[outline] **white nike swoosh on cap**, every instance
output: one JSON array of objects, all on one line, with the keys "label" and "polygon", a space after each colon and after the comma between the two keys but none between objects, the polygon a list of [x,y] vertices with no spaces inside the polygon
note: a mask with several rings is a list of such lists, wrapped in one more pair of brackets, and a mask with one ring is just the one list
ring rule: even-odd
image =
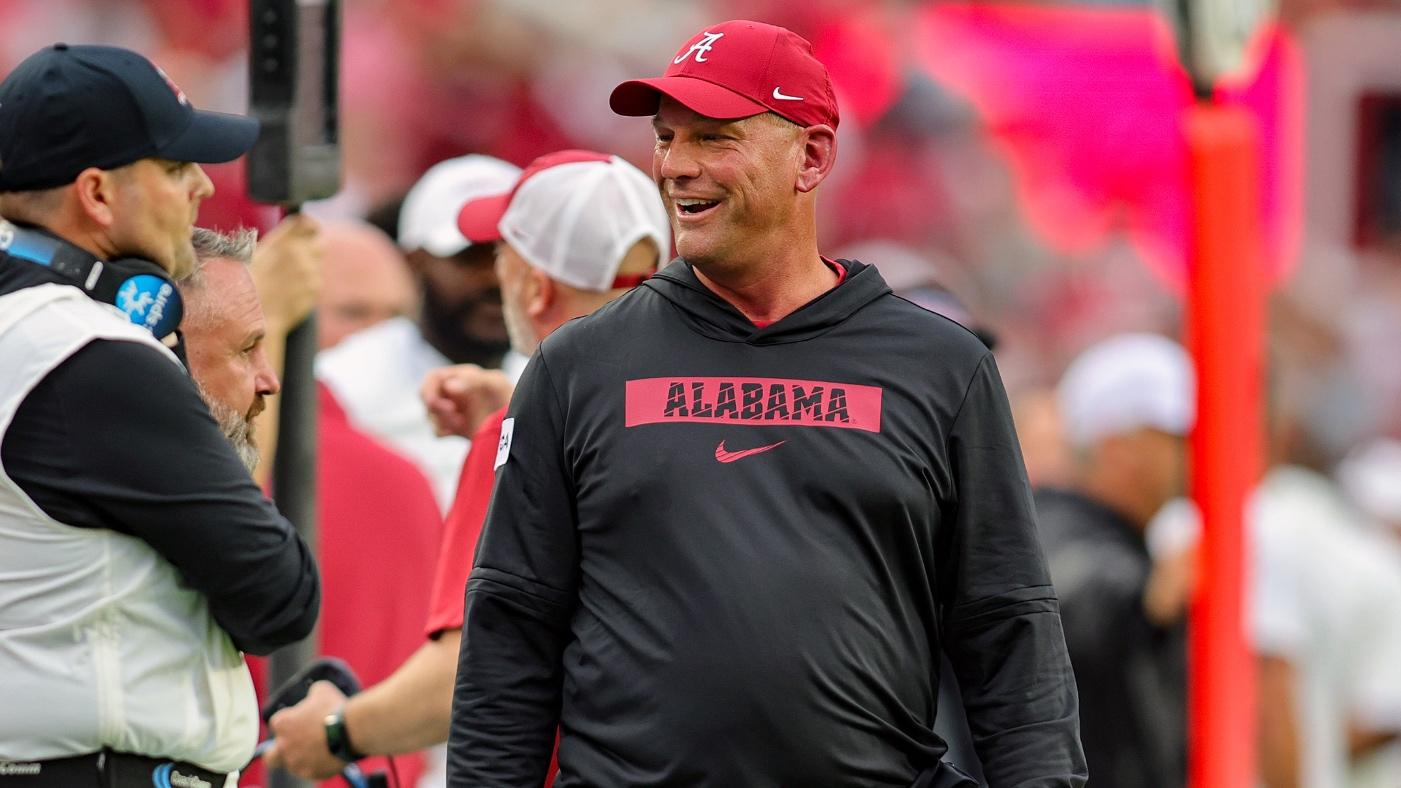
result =
[{"label": "white nike swoosh on cap", "polygon": [[772,98],[779,100],[799,101],[803,101],[804,97],[791,96],[783,94],[780,87],[775,87],[772,94]]}]

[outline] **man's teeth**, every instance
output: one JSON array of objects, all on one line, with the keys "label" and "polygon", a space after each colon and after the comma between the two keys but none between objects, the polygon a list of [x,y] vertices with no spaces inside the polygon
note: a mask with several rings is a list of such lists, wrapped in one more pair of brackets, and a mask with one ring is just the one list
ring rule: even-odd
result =
[{"label": "man's teeth", "polygon": [[717,204],[718,201],[698,199],[679,199],[675,201],[682,211],[690,213],[694,213],[702,211]]}]

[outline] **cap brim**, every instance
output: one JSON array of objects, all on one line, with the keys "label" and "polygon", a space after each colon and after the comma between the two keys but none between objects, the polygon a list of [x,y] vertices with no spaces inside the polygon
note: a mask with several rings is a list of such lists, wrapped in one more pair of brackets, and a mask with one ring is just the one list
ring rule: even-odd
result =
[{"label": "cap brim", "polygon": [[499,228],[499,224],[507,209],[510,199],[510,193],[471,200],[463,206],[458,216],[458,227],[463,236],[472,244],[480,244],[498,241],[502,238]]},{"label": "cap brim", "polygon": [[203,163],[221,163],[234,160],[248,152],[257,140],[260,127],[259,121],[252,117],[205,111],[195,111],[192,123],[172,141],[156,151],[154,155],[170,160]]},{"label": "cap brim", "polygon": [[610,95],[610,106],[615,113],[626,116],[652,116],[658,111],[661,96],[666,95],[700,115],[718,119],[738,119],[768,112],[769,108],[729,89],[698,78],[674,76],[626,81],[618,85]]}]

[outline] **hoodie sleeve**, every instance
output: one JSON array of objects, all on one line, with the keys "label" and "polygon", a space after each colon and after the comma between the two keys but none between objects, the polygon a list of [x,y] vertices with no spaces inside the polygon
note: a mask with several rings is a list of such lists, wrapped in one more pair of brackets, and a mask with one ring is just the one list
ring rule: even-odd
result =
[{"label": "hoodie sleeve", "polygon": [[573,482],[563,445],[563,416],[542,351],[527,368],[515,392],[498,444],[496,485],[466,591],[462,644],[453,704],[448,757],[448,784],[455,787],[482,786],[537,788],[542,784],[550,761],[561,704],[562,662],[577,594],[578,550]]},{"label": "hoodie sleeve", "polygon": [[949,451],[956,489],[951,528],[945,535],[940,566],[944,644],[959,680],[970,729],[989,784],[1001,788],[1065,788],[1085,785],[1088,771],[1079,738],[1077,690],[1063,635],[1057,602],[1038,540],[1031,497],[1006,397],[991,354],[986,354],[975,371],[949,436]]}]

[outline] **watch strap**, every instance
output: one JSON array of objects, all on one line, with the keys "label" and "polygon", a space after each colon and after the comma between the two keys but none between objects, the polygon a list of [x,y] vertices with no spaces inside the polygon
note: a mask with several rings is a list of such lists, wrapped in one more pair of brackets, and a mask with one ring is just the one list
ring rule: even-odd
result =
[{"label": "watch strap", "polygon": [[324,719],[327,748],[331,755],[345,762],[355,762],[366,756],[355,749],[350,739],[344,716],[344,705],[333,713]]}]

